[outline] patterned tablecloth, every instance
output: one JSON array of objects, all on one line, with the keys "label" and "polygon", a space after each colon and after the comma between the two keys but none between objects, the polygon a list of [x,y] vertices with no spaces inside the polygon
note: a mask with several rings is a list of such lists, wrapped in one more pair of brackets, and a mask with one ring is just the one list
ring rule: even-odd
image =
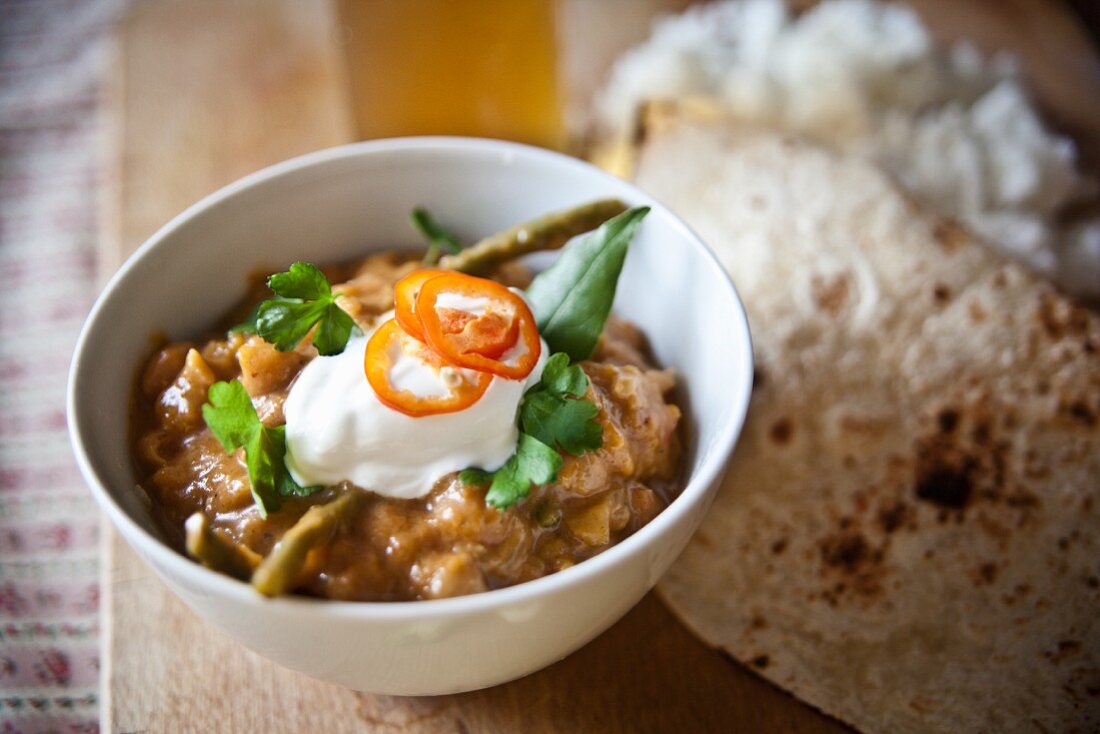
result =
[{"label": "patterned tablecloth", "polygon": [[97,185],[100,175],[101,136],[100,89],[106,57],[106,35],[121,0],[0,0],[0,733],[97,732],[99,651],[98,513],[72,459],[65,422],[64,398],[67,369],[78,330],[96,292]]}]

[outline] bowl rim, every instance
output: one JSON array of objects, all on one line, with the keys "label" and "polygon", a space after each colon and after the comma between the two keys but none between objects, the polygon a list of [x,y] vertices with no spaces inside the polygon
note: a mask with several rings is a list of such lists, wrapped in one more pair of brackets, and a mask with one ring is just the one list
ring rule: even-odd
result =
[{"label": "bowl rim", "polygon": [[[743,303],[725,268],[702,240],[679,216],[636,186],[581,160],[561,153],[509,141],[453,136],[416,136],[361,141],[315,151],[279,162],[247,175],[198,200],[167,222],[137,248],[103,286],[82,326],[69,369],[66,399],[67,423],[74,455],[81,473],[93,496],[124,538],[141,555],[150,555],[169,577],[176,575],[192,579],[194,585],[243,605],[262,603],[274,611],[289,614],[320,610],[335,617],[353,619],[406,620],[461,616],[484,610],[517,605],[578,585],[624,562],[678,522],[694,506],[705,499],[708,487],[719,481],[744,426],[753,382],[753,359],[751,335]],[[730,326],[746,346],[740,355],[742,384],[732,389],[737,403],[713,444],[717,449],[688,479],[682,490],[666,508],[637,532],[597,555],[564,571],[506,587],[458,597],[416,601],[347,601],[291,595],[269,598],[259,595],[248,584],[202,566],[174,550],[146,530],[119,505],[96,470],[84,440],[84,418],[77,398],[89,367],[83,358],[93,325],[130,270],[185,223],[256,186],[293,173],[341,159],[425,150],[437,153],[490,155],[527,158],[537,165],[560,167],[604,182],[627,193],[632,200],[661,210],[679,234],[729,289],[737,312]]]}]

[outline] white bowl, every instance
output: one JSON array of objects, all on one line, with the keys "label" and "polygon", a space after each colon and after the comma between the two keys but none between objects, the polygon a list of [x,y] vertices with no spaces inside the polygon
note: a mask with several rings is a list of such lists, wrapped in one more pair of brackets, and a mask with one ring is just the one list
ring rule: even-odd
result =
[{"label": "white bowl", "polygon": [[[568,655],[614,623],[653,586],[685,546],[709,506],[740,431],[749,400],[752,377],[751,342],[743,308],[724,270],[694,233],[664,207],[634,187],[580,161],[540,149],[496,141],[455,138],[409,138],[352,144],[300,157],[252,174],[195,204],[146,241],[105,287],[85,324],[72,363],[68,395],[69,426],[77,461],[96,499],[129,544],[192,609],[248,647],[282,665],[337,684],[378,693],[421,695],[473,690],[521,677]],[[659,362],[678,371],[685,403],[688,441],[686,485],[679,497],[646,527],[602,554],[565,571],[513,587],[459,598],[423,602],[353,603],[294,597],[266,599],[243,583],[208,570],[170,548],[138,496],[127,443],[127,403],[136,366],[148,353],[152,333],[165,332],[174,340],[202,335],[244,294],[246,276],[259,266],[280,268],[298,259],[321,263],[362,256],[369,251],[419,243],[407,220],[413,206],[424,205],[466,239],[479,237],[549,211],[608,196],[653,207],[632,246],[619,286],[615,310],[644,327]]]}]

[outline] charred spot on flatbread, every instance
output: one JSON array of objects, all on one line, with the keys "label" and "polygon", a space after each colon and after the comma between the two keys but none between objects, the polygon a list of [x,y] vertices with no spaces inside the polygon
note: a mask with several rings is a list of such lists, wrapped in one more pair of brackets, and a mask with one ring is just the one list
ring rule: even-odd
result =
[{"label": "charred spot on flatbread", "polygon": [[755,656],[751,661],[752,666],[758,669],[763,669],[767,667],[770,661],[769,655],[763,654]]},{"label": "charred spot on flatbread", "polygon": [[790,443],[794,432],[794,425],[790,418],[784,417],[775,421],[771,426],[769,430],[769,436],[772,442],[778,445],[782,446]]},{"label": "charred spot on flatbread", "polygon": [[994,562],[984,562],[977,567],[972,575],[975,585],[986,585],[994,583],[996,579],[999,570],[998,565]]},{"label": "charred spot on flatbread", "polygon": [[878,515],[878,521],[883,533],[887,534],[891,534],[909,524],[912,523],[912,514],[908,505],[902,501],[898,501],[880,509]]},{"label": "charred spot on flatbread", "polygon": [[937,412],[936,419],[941,433],[949,434],[953,432],[958,425],[960,416],[959,411],[953,408],[945,408]]},{"label": "charred spot on flatbread", "polygon": [[1040,297],[1037,309],[1037,316],[1039,321],[1046,333],[1051,339],[1058,340],[1068,337],[1087,337],[1089,332],[1089,312],[1083,307],[1063,298],[1058,297],[1053,291],[1047,291]]},{"label": "charred spot on flatbread", "polygon": [[915,486],[915,494],[918,499],[949,509],[962,510],[967,506],[973,493],[973,476],[977,463],[974,458],[953,445],[934,441],[921,444],[917,454]]},{"label": "charred spot on flatbread", "polygon": [[942,249],[950,252],[964,247],[970,240],[970,238],[966,231],[954,220],[945,219],[936,223],[933,230],[933,236],[936,242]]},{"label": "charred spot on flatbread", "polygon": [[875,545],[858,529],[851,528],[848,522],[848,527],[826,536],[817,542],[823,566],[822,574],[823,588],[819,598],[834,606],[838,604],[842,596],[848,593],[862,597],[871,597],[880,593],[886,570],[885,560],[888,546],[888,540]]},{"label": "charred spot on flatbread", "polygon": [[1063,403],[1063,408],[1070,417],[1081,424],[1087,427],[1095,427],[1097,424],[1097,418],[1098,410],[1088,405],[1086,401],[1082,399],[1078,399],[1071,402],[1067,405]]},{"label": "charred spot on flatbread", "polygon": [[819,309],[830,316],[837,316],[844,310],[849,301],[852,287],[850,276],[846,273],[836,273],[827,276],[823,275],[816,275],[811,280],[811,294]]}]

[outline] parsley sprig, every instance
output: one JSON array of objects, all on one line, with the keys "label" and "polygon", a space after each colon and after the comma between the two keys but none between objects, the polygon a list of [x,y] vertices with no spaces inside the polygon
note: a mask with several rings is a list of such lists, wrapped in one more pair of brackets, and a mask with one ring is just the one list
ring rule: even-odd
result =
[{"label": "parsley sprig", "polygon": [[564,460],[560,450],[576,456],[601,447],[603,438],[602,426],[595,420],[599,407],[584,398],[589,379],[578,365],[571,365],[568,355],[557,352],[546,361],[540,381],[525,393],[519,412],[520,436],[515,454],[500,468],[493,472],[468,468],[459,477],[465,483],[479,486],[490,484],[485,500],[491,505],[503,510],[528,496],[532,484],[544,484],[555,480]]},{"label": "parsley sprig", "polygon": [[528,495],[532,484],[543,484],[554,481],[563,463],[563,458],[560,453],[530,435],[521,432],[515,452],[502,467],[492,472],[474,468],[464,470],[459,477],[463,483],[474,486],[490,485],[485,499],[487,503],[499,509],[506,509]]},{"label": "parsley sprig", "polygon": [[295,349],[316,326],[311,340],[321,355],[333,355],[342,352],[354,327],[354,320],[336,304],[336,296],[324,274],[314,265],[297,261],[285,272],[269,276],[268,285],[278,297],[262,302],[256,312],[255,321],[256,332],[280,351]]},{"label": "parsley sprig", "polygon": [[256,306],[244,321],[233,326],[227,330],[227,337],[231,337],[236,334],[245,336],[249,336],[257,333],[256,321],[258,314],[259,308],[261,304],[257,304]]},{"label": "parsley sprig", "polygon": [[583,398],[588,386],[587,376],[578,365],[571,365],[568,356],[563,353],[556,353],[547,360],[540,382],[526,392],[520,408],[520,424],[524,432],[546,445],[577,456],[602,447],[602,427],[595,419],[599,409],[594,403]]},{"label": "parsley sprig", "polygon": [[209,391],[209,402],[202,407],[204,420],[228,453],[244,446],[252,494],[262,517],[279,508],[283,496],[307,496],[319,490],[320,486],[302,487],[293,478],[285,466],[286,443],[285,426],[267,427],[260,421],[247,391],[239,380],[213,383]]}]

